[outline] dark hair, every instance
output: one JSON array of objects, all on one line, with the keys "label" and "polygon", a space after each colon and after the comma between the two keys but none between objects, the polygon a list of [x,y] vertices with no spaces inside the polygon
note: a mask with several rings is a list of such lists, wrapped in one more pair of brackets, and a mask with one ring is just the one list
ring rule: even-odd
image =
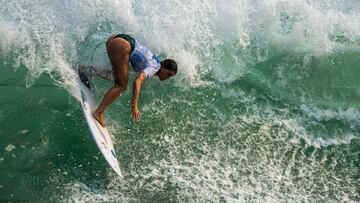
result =
[{"label": "dark hair", "polygon": [[177,64],[174,60],[170,59],[166,59],[162,61],[161,62],[162,67],[168,70],[171,70],[175,72],[176,75],[178,69]]}]

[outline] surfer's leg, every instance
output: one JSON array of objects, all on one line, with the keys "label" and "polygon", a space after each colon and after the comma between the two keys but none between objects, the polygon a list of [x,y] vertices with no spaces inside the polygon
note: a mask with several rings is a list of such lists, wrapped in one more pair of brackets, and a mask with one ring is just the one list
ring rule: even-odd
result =
[{"label": "surfer's leg", "polygon": [[93,66],[86,66],[82,64],[81,63],[78,67],[78,72],[79,76],[82,76],[88,78],[86,79],[90,79],[94,76],[97,76],[101,78],[109,81],[113,81],[114,79],[113,74],[113,70],[112,72],[111,68],[100,68]]},{"label": "surfer's leg", "polygon": [[130,44],[125,40],[121,38],[111,38],[107,43],[107,49],[109,58],[113,69],[115,84],[105,95],[102,101],[99,106],[92,115],[104,128],[106,125],[105,120],[103,116],[103,113],[108,106],[123,92],[127,89],[128,78],[129,62],[129,56],[131,49]]},{"label": "surfer's leg", "polygon": [[109,81],[113,81],[114,77],[113,76],[113,71],[111,69],[105,68],[100,68],[92,66],[89,66],[88,69],[88,73],[90,77],[97,76],[101,78]]}]

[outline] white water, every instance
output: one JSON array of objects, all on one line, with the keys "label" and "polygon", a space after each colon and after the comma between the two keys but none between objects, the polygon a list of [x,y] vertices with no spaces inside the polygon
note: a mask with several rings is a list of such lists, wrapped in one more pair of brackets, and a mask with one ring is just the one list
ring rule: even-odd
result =
[{"label": "white water", "polygon": [[257,62],[265,60],[271,55],[269,46],[277,46],[285,50],[297,50],[319,54],[330,52],[342,45],[333,40],[332,36],[341,36],[347,39],[350,43],[344,46],[358,48],[359,44],[354,42],[359,40],[360,28],[358,3],[349,1],[337,1],[330,3],[300,0],[292,1],[230,1],[222,2],[207,0],[209,1],[167,1],[163,0],[155,2],[141,1],[118,1],[114,0],[98,1],[52,1],[38,0],[29,2],[25,0],[15,1],[8,1],[2,0],[0,11],[1,38],[0,43],[2,57],[14,53],[16,60],[12,62],[15,67],[24,64],[29,70],[29,84],[43,73],[57,72],[61,74],[62,82],[66,83],[72,65],[78,61],[78,45],[88,36],[99,31],[111,33],[125,32],[132,34],[157,52],[163,53],[169,57],[175,57],[180,64],[182,75],[195,81],[199,74],[214,73],[214,77],[221,81],[232,81],[240,77],[248,69]]}]

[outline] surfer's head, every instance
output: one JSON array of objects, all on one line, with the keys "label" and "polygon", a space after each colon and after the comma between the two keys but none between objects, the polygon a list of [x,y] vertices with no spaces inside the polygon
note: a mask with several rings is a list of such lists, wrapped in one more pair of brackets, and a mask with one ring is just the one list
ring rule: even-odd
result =
[{"label": "surfer's head", "polygon": [[158,76],[160,80],[164,80],[168,79],[173,76],[177,74],[177,70],[178,70],[177,64],[174,60],[170,59],[166,59],[162,61],[161,60],[161,65],[160,69],[157,73]]}]

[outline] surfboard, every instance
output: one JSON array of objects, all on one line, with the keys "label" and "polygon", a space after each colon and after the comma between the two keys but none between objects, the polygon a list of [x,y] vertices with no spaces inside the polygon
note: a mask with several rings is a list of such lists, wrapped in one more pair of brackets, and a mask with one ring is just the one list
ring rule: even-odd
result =
[{"label": "surfboard", "polygon": [[91,89],[90,83],[88,77],[84,74],[78,73],[77,84],[80,91],[81,97],[81,105],[84,116],[90,132],[98,148],[103,156],[107,162],[116,173],[122,178],[123,178],[122,172],[121,172],[118,160],[114,149],[112,140],[110,135],[106,127],[102,127],[92,116],[92,112],[96,110],[97,107],[95,97]]}]

